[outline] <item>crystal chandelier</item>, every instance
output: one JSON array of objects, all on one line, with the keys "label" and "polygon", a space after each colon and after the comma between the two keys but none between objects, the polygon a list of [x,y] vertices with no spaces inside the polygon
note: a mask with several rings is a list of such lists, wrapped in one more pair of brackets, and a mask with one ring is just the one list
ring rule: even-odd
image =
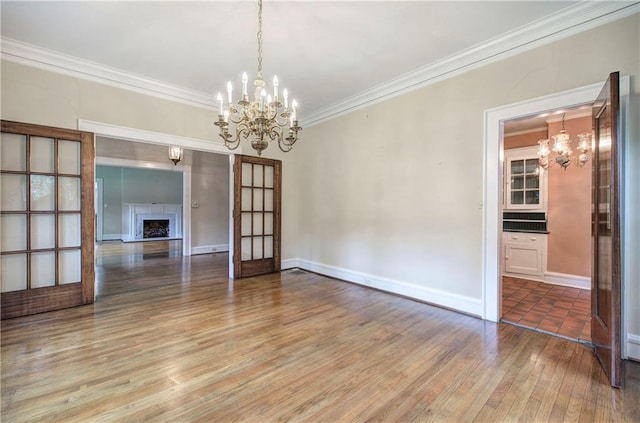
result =
[{"label": "crystal chandelier", "polygon": [[[546,139],[542,139],[538,141],[539,147],[538,151],[539,165],[545,170],[555,163],[559,164],[564,170],[572,163],[579,167],[583,167],[591,158],[589,152],[592,138],[590,133],[584,133],[578,134],[578,143],[577,148],[580,153],[578,156],[574,156],[571,147],[571,142],[569,134],[565,131],[565,114],[563,114],[562,121],[562,129],[558,134],[552,137],[552,140]],[[552,152],[555,153],[555,157],[550,157]],[[552,147],[549,146],[552,141]]]},{"label": "crystal chandelier", "polygon": [[[244,72],[242,76],[242,96],[235,106],[233,102],[233,84],[229,81],[227,85],[227,103],[225,108],[221,92],[217,94],[218,108],[218,119],[214,124],[220,128],[220,136],[224,141],[226,147],[233,151],[238,147],[242,139],[250,139],[252,148],[256,150],[259,156],[269,145],[269,141],[277,140],[279,148],[284,152],[290,151],[298,138],[298,134],[303,128],[299,126],[296,114],[297,103],[294,98],[289,105],[288,92],[285,88],[282,93],[283,104],[279,101],[277,76],[273,76],[273,96],[267,93],[262,71],[262,0],[258,0],[258,62],[257,77],[254,82],[255,90],[254,100],[250,102],[247,91],[248,76]],[[234,124],[236,128],[230,128],[230,124]]]}]

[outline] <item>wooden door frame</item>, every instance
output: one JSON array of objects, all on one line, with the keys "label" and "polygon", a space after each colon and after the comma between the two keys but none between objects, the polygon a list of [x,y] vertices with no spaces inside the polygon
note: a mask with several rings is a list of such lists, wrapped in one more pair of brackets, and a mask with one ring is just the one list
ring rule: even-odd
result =
[{"label": "wooden door frame", "polygon": [[[19,122],[15,122],[2,120],[2,132],[22,134],[80,142],[80,176],[81,180],[80,191],[80,206],[81,232],[80,246],[81,256],[81,283],[71,283],[67,285],[60,285],[2,293],[2,310],[1,315],[3,319],[48,311],[80,305],[93,303],[94,299],[95,274],[94,261],[95,229],[94,195],[95,191],[95,170],[94,161],[95,155],[94,134],[90,132],[73,130]],[[27,228],[27,238],[29,235],[29,228]],[[56,205],[55,217],[58,212]],[[56,244],[56,254],[59,248]]]},{"label": "wooden door frame", "polygon": [[[503,181],[503,159],[501,153],[503,149],[503,122],[509,120],[537,114],[542,112],[592,103],[597,97],[603,85],[602,81],[597,83],[520,102],[489,109],[484,112],[484,151],[483,214],[483,242],[482,287],[483,318],[497,323],[501,316],[501,306],[502,284],[500,271],[501,203],[501,188]],[[624,293],[631,281],[640,280],[640,275],[633,265],[632,258],[640,255],[635,248],[640,240],[640,228],[634,227],[630,219],[623,217],[632,213],[631,194],[624,187],[633,185],[638,173],[630,168],[629,162],[632,158],[628,154],[623,165],[623,188],[621,193],[625,209],[621,211],[622,215],[621,230],[623,235],[622,246],[622,289]],[[621,148],[625,148],[628,135],[631,129],[630,104],[630,76],[621,76],[620,81],[620,93],[621,103],[620,116],[622,121],[620,139]],[[629,343],[625,336],[627,332],[629,299],[623,297],[621,326],[622,340],[622,357],[627,358]]]},{"label": "wooden door frame", "polygon": [[[602,367],[609,378],[612,386],[621,387],[621,301],[622,297],[620,228],[621,214],[621,188],[620,178],[623,154],[619,131],[619,73],[615,72],[608,77],[593,107],[593,116],[594,144],[599,140],[601,116],[605,116],[605,122],[611,119],[611,141],[610,146],[611,166],[608,172],[601,173],[599,166],[600,162],[600,147],[593,149],[592,195],[592,254],[591,337],[595,353]],[[609,195],[610,241],[611,246],[610,259],[600,261],[600,238],[603,234],[600,224],[600,199],[601,178],[604,174],[611,178],[610,186],[614,188]],[[609,261],[611,273],[611,298],[606,302],[607,309],[605,313],[598,313],[599,304],[598,292],[592,293],[599,283],[599,264]],[[602,319],[602,315],[607,315],[607,322]]]},{"label": "wooden door frame", "polygon": [[[254,276],[261,274],[280,271],[281,267],[281,188],[282,163],[280,160],[261,157],[241,155],[235,155],[234,165],[233,190],[234,205],[232,214],[233,224],[233,251],[233,265],[234,269],[232,278],[238,278]],[[256,264],[253,270],[243,272],[241,265],[241,215],[242,211],[241,202],[241,195],[237,194],[242,188],[242,173],[241,171],[243,163],[247,163],[258,164],[266,166],[273,166],[274,170],[273,205],[273,240],[274,244],[273,251],[273,266],[269,263]]]}]

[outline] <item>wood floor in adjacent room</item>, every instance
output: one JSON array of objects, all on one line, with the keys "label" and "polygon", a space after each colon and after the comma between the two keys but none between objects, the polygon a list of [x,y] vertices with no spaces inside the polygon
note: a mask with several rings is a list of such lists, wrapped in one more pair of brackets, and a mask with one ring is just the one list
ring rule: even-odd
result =
[{"label": "wood floor in adjacent room", "polygon": [[611,389],[590,350],[584,345],[506,324],[496,324],[355,285],[297,270],[237,281],[227,280],[227,254],[181,257],[174,242],[122,247],[137,250],[131,254],[105,243],[98,248],[99,299],[94,305],[2,321],[1,409],[3,422],[92,422],[101,421],[218,422],[239,421],[256,422],[289,421],[328,422],[359,421],[419,422],[428,421],[525,421],[640,421],[640,364],[626,362],[623,389]]}]

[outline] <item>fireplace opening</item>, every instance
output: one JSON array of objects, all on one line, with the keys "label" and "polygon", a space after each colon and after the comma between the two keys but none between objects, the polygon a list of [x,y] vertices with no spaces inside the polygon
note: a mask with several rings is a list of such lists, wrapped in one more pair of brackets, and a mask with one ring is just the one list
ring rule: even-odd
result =
[{"label": "fireplace opening", "polygon": [[143,238],[165,238],[170,236],[169,219],[152,219],[146,220],[146,218],[143,222]]}]

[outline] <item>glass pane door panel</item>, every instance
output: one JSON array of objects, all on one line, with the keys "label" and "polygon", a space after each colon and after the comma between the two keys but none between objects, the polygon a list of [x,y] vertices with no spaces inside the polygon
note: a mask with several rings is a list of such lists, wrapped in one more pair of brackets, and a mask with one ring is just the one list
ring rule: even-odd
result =
[{"label": "glass pane door panel", "polygon": [[263,193],[265,194],[264,205],[264,210],[267,211],[274,211],[273,193],[274,195],[273,190],[269,189],[268,189]]},{"label": "glass pane door panel", "polygon": [[264,238],[264,258],[273,258],[273,238],[272,236],[268,236]]},{"label": "glass pane door panel", "polygon": [[260,237],[254,237],[252,238],[253,242],[253,259],[262,259],[263,257],[263,250],[262,245],[263,239],[260,235]]},{"label": "glass pane door panel", "polygon": [[54,138],[31,137],[30,164],[30,168],[31,172],[54,173]]},{"label": "glass pane door panel", "polygon": [[241,212],[241,236],[250,236],[251,234],[251,213],[247,212],[243,212],[242,214]]},{"label": "glass pane door panel", "polygon": [[263,189],[258,188],[254,188],[253,191],[253,210],[256,211],[263,211]]},{"label": "glass pane door panel", "polygon": [[524,204],[524,195],[523,191],[512,191],[511,194],[511,203],[514,204]]},{"label": "glass pane door panel", "polygon": [[264,186],[268,188],[273,188],[274,186],[274,168],[271,166],[265,166]]},{"label": "glass pane door panel", "polygon": [[241,211],[250,211],[252,210],[251,189],[252,188],[242,188],[241,199]]},{"label": "glass pane door panel", "polygon": [[244,261],[251,260],[252,255],[251,254],[251,238],[247,237],[248,238],[242,238],[241,241],[241,260]]},{"label": "glass pane door panel", "polygon": [[21,175],[4,174],[0,176],[0,187],[1,199],[0,206],[2,211],[26,211],[26,175]]},{"label": "glass pane door panel", "polygon": [[40,249],[55,248],[55,214],[32,214],[30,219],[31,225],[31,230],[30,234],[31,238],[31,249]]},{"label": "glass pane door panel", "polygon": [[524,176],[516,176],[512,177],[512,184],[511,188],[514,189],[523,189],[524,187]]},{"label": "glass pane door panel", "polygon": [[241,185],[244,186],[251,186],[252,184],[252,165],[249,163],[242,163],[242,176]]},{"label": "glass pane door panel", "polygon": [[265,213],[264,226],[264,234],[268,235],[272,235],[273,233],[273,213]]},{"label": "glass pane door panel", "polygon": [[0,169],[7,171],[26,171],[26,136],[17,134],[6,133],[2,133],[0,143]]},{"label": "glass pane door panel", "polygon": [[71,250],[59,251],[59,260],[60,284],[75,283],[81,281],[81,251],[79,250]]},{"label": "glass pane door panel", "polygon": [[55,252],[49,252],[31,253],[31,288],[37,288],[51,286],[55,286]]},{"label": "glass pane door panel", "polygon": [[264,166],[262,165],[254,164],[253,167],[254,177],[253,182],[253,186],[257,187],[261,187],[264,185],[263,182],[263,170]]},{"label": "glass pane door panel", "polygon": [[528,174],[535,174],[539,164],[538,160],[532,159],[529,159],[525,160],[525,172]]},{"label": "glass pane door panel", "polygon": [[253,216],[253,235],[262,235],[263,233],[263,214],[261,213],[254,213]]},{"label": "glass pane door panel", "polygon": [[80,143],[72,141],[59,140],[58,143],[58,172],[64,174],[70,174],[79,175],[81,170],[80,163],[81,163],[80,156]]},{"label": "glass pane door panel", "polygon": [[13,254],[11,255],[6,255],[0,256],[1,272],[0,270],[1,284],[1,291],[6,292],[22,290],[26,289],[27,285],[26,280],[27,280],[26,273],[26,254]]},{"label": "glass pane door panel", "polygon": [[0,216],[1,240],[0,239],[1,251],[5,252],[10,251],[22,251],[27,250],[26,231],[27,218],[26,214],[11,214]]},{"label": "glass pane door panel", "polygon": [[31,210],[36,211],[53,211],[55,206],[55,199],[54,195],[55,183],[55,177],[51,176],[35,175],[31,175]]},{"label": "glass pane door panel", "polygon": [[525,202],[530,205],[539,204],[539,192],[537,191],[526,191],[525,196]]},{"label": "glass pane door panel", "polygon": [[75,213],[73,214],[61,214],[58,216],[59,224],[59,247],[73,247],[81,245],[81,224],[80,213]]},{"label": "glass pane door panel", "polygon": [[526,188],[530,189],[531,188],[539,188],[539,177],[529,176],[526,179]]},{"label": "glass pane door panel", "polygon": [[511,162],[511,173],[512,175],[523,174],[524,172],[524,160],[514,160],[512,161]]},{"label": "glass pane door panel", "polygon": [[80,179],[71,177],[58,177],[58,206],[59,210],[72,211],[80,211],[80,206],[81,195],[80,186]]}]

